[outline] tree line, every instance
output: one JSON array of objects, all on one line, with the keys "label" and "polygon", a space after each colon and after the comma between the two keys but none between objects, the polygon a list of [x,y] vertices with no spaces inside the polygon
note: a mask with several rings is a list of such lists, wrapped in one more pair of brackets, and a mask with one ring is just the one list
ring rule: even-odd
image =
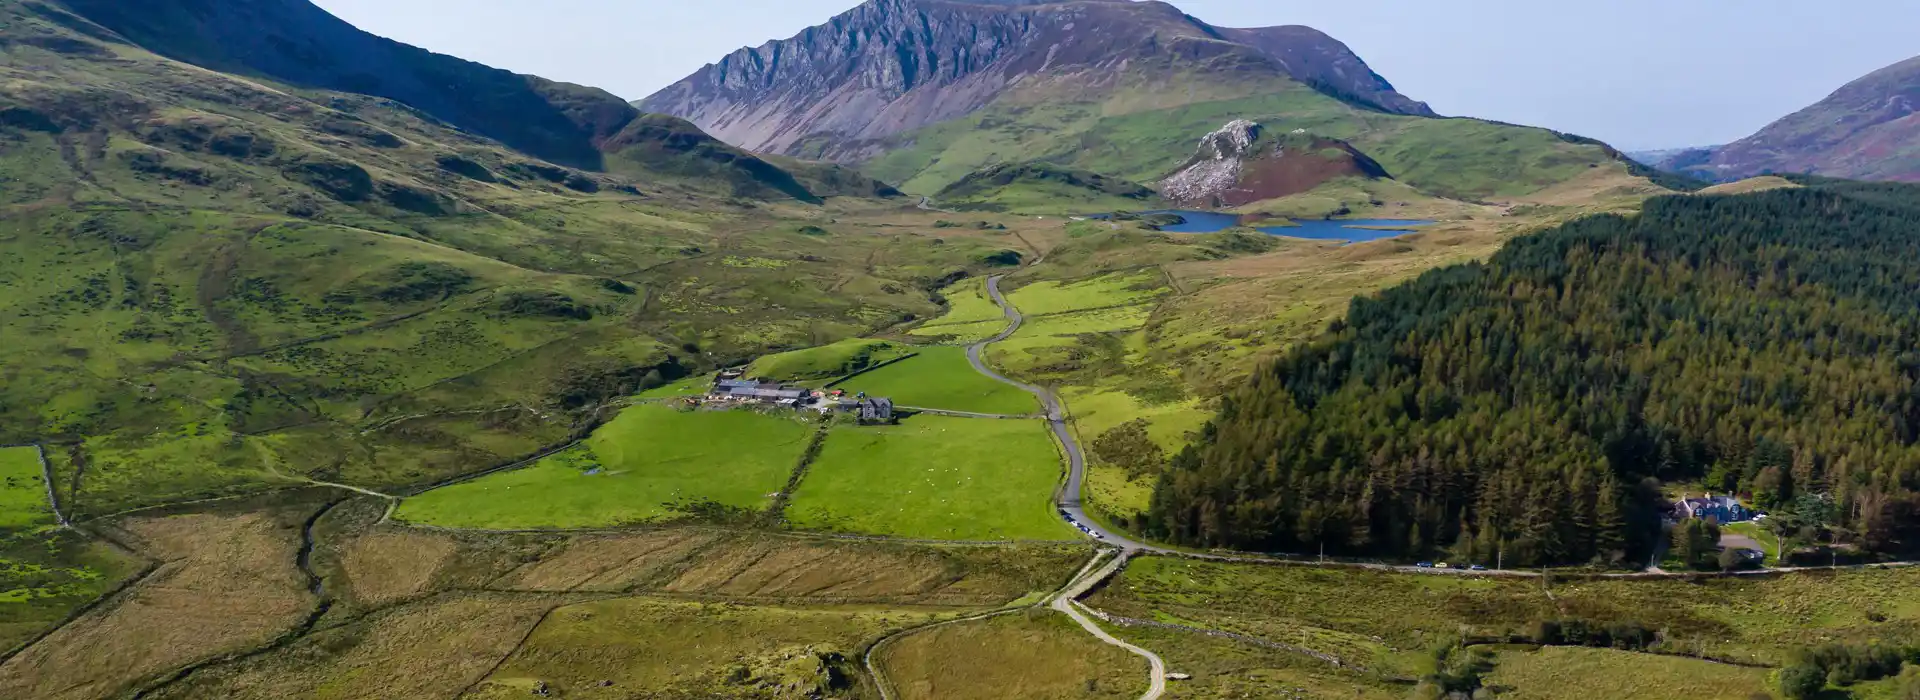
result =
[{"label": "tree line", "polygon": [[1920,448],[1920,187],[1818,182],[1809,187],[1730,197],[1669,197],[1650,200],[1641,215],[1590,217],[1513,241],[1488,261],[1438,269],[1354,304],[1323,336],[1266,366],[1231,393],[1195,445],[1176,455],[1158,483],[1146,525],[1150,534],[1184,545],[1407,558],[1447,554],[1461,561],[1515,565],[1645,563],[1661,538],[1662,483],[1697,480],[1716,490],[1751,492],[1767,507],[1830,503],[1813,536],[1892,553],[1920,544]]}]

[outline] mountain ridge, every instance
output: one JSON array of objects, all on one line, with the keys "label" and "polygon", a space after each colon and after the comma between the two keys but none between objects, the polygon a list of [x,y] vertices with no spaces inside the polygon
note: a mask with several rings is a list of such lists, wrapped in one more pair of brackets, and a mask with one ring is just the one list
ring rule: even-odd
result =
[{"label": "mountain ridge", "polygon": [[[827,134],[850,140],[880,139],[969,114],[1023,84],[1062,70],[1088,74],[1087,80],[1110,82],[1145,59],[1220,60],[1227,70],[1261,72],[1303,83],[1336,97],[1388,113],[1432,115],[1430,107],[1399,94],[1345,45],[1311,28],[1294,26],[1251,29],[1217,28],[1164,3],[1087,0],[1064,2],[975,3],[946,0],[872,0],[787,39],[738,50],[635,104],[644,110],[683,116],[724,140],[751,150],[791,154],[802,152],[807,138]],[[826,152],[830,160],[856,160],[865,155],[854,148]]]},{"label": "mountain ridge", "polygon": [[1752,135],[1724,146],[1686,151],[1668,160],[1667,167],[1725,182],[1766,174],[1795,173],[1869,180],[1920,181],[1920,56],[1881,68],[1844,85],[1820,101],[1772,123]]}]

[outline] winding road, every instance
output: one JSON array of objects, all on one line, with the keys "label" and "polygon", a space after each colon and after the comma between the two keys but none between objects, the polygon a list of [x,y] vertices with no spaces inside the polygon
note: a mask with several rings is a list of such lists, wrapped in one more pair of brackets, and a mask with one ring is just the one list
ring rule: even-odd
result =
[{"label": "winding road", "polygon": [[1068,616],[1096,638],[1146,659],[1150,666],[1150,687],[1140,700],[1157,700],[1165,693],[1167,671],[1163,660],[1152,652],[1119,639],[1102,628],[1076,607],[1078,599],[1101,582],[1115,574],[1134,552],[1163,550],[1133,541],[1103,528],[1085,515],[1080,498],[1086,467],[1085,455],[1066,422],[1065,412],[1058,398],[1049,390],[1010,379],[988,367],[983,357],[986,346],[1005,340],[1017,332],[1025,321],[1023,315],[1004,298],[999,288],[1003,276],[994,276],[987,279],[987,290],[992,301],[1001,308],[1009,323],[998,335],[966,347],[966,353],[971,366],[981,374],[1033,394],[1042,404],[1046,419],[1067,456],[1069,465],[1067,481],[1057,498],[1057,506],[1077,526],[1088,532],[1097,540],[1120,547],[1122,551],[1105,566],[1093,572],[1084,572],[1049,601],[1050,607]]},{"label": "winding road", "polygon": [[1053,432],[1066,454],[1069,465],[1067,481],[1057,498],[1057,505],[1075,524],[1091,532],[1095,539],[1117,546],[1128,552],[1145,551],[1173,553],[1167,550],[1131,540],[1120,534],[1105,529],[1085,514],[1080,497],[1084,483],[1086,463],[1083,451],[1066,422],[1065,412],[1058,398],[1049,390],[1010,379],[988,367],[983,357],[986,346],[1008,339],[1020,329],[1024,321],[1023,315],[1005,299],[998,286],[1004,276],[988,277],[986,285],[989,296],[1001,310],[1010,323],[1000,334],[966,347],[968,361],[976,371],[997,381],[1017,387],[1034,395],[1040,402]]}]

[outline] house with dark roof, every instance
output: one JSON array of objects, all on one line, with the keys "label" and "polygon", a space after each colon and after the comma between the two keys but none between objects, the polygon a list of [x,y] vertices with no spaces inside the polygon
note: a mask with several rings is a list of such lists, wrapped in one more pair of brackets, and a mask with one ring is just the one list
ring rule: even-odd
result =
[{"label": "house with dark roof", "polygon": [[862,423],[890,423],[894,420],[893,403],[889,398],[867,398],[858,401],[859,419]]},{"label": "house with dark roof", "polygon": [[1715,496],[1707,494],[1702,497],[1682,499],[1675,507],[1675,515],[1677,519],[1702,519],[1719,524],[1723,524],[1753,520],[1756,513],[1743,505],[1730,495]]}]

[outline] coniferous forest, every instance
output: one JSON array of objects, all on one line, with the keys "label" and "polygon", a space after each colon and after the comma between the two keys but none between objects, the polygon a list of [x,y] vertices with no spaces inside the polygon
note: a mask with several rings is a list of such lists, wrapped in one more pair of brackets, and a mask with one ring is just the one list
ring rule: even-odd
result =
[{"label": "coniferous forest", "polygon": [[1920,546],[1920,187],[1803,180],[1809,187],[1727,197],[1674,196],[1650,201],[1641,215],[1592,217],[1514,241],[1488,261],[1436,270],[1353,305],[1322,337],[1265,367],[1229,395],[1198,443],[1177,456],[1158,484],[1147,524],[1153,534],[1188,545],[1404,558],[1444,555],[1486,564],[1645,563],[1656,549],[1663,484],[1681,482],[1748,494],[1792,525],[1786,535],[1887,553]]}]

